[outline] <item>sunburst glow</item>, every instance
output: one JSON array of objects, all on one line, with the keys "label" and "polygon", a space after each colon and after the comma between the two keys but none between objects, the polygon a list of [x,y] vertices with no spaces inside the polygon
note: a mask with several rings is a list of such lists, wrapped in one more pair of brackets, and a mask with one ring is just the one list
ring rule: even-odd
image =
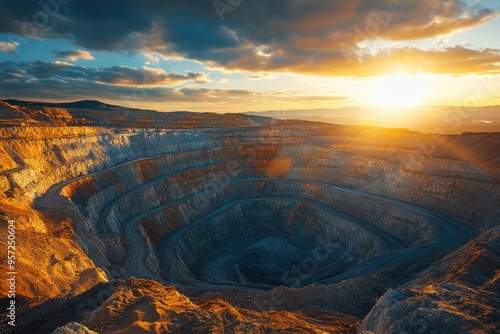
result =
[{"label": "sunburst glow", "polygon": [[423,94],[423,86],[419,77],[410,75],[401,74],[395,75],[381,76],[375,79],[372,99],[375,104],[381,106],[416,106],[422,104]]}]

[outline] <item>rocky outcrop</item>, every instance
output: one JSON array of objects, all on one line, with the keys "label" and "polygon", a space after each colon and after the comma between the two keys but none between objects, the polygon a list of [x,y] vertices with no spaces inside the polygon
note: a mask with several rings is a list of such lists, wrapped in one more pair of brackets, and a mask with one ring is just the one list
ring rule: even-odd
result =
[{"label": "rocky outcrop", "polygon": [[57,328],[53,333],[54,334],[98,334],[97,332],[89,330],[89,329],[82,325],[78,323],[70,323],[62,327]]},{"label": "rocky outcrop", "polygon": [[132,279],[126,283],[120,285],[104,304],[84,318],[83,323],[101,333],[182,333],[331,333],[348,333],[354,331],[357,320],[353,318],[324,314],[311,319],[308,315],[283,312],[256,312],[235,307],[220,299],[212,299],[202,302],[189,299],[177,292],[175,288],[165,286],[149,281]]},{"label": "rocky outcrop", "polygon": [[410,282],[403,287],[387,291],[365,319],[361,328],[367,333],[400,333],[404,332],[433,333],[466,333],[470,332],[497,333],[500,328],[500,320],[497,315],[500,304],[498,297],[500,278],[498,270],[500,266],[500,228],[495,228],[487,231],[471,243],[437,262],[427,270],[418,278]]}]

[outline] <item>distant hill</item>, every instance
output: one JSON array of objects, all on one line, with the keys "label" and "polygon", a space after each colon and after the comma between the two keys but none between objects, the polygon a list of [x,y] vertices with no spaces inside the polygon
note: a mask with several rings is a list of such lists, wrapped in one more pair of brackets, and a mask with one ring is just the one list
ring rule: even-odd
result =
[{"label": "distant hill", "polygon": [[260,112],[246,112],[247,115],[267,116],[279,119],[294,119],[351,125],[364,125],[403,128],[424,132],[441,133],[486,132],[500,132],[500,106],[472,107],[440,106],[423,106],[419,107],[385,108],[350,107],[337,109],[276,110],[272,110]]},{"label": "distant hill", "polygon": [[3,100],[12,105],[22,106],[26,107],[35,108],[45,107],[64,108],[69,108],[90,109],[101,110],[123,108],[115,105],[106,104],[100,101],[94,100],[84,100],[72,102],[62,103],[35,102],[31,101],[24,101],[11,99]]},{"label": "distant hill", "polygon": [[161,127],[188,127],[204,123],[208,127],[222,127],[255,125],[271,123],[271,118],[283,120],[290,119],[346,125],[355,125],[374,126],[390,128],[402,128],[427,133],[459,134],[466,132],[500,132],[500,106],[474,107],[430,106],[399,108],[383,108],[351,107],[336,109],[274,110],[258,112],[248,112],[237,114],[226,114],[221,117],[213,117],[215,113],[203,113],[183,111],[171,112],[159,112],[154,110],[136,109],[109,104],[95,100],[86,100],[70,102],[53,103],[7,99],[0,102],[0,123],[5,124],[16,119],[28,122],[52,122],[56,117],[58,122],[72,117],[72,121],[64,121],[69,125],[98,125],[126,127],[148,127],[152,124]]},{"label": "distant hill", "polygon": [[83,126],[143,128],[178,129],[203,128],[223,128],[262,125],[267,124],[272,120],[268,117],[238,114],[223,114],[188,112],[159,112],[154,110],[134,109],[108,104],[93,100],[87,100],[64,103],[54,103],[14,100],[13,99],[0,100],[0,126],[25,125],[30,124],[34,125]]}]

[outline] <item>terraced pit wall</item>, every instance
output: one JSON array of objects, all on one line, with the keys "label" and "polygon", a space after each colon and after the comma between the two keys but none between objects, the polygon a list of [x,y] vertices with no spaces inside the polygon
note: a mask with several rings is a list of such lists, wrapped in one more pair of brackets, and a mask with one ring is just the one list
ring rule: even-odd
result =
[{"label": "terraced pit wall", "polygon": [[[20,221],[20,238],[40,247],[35,249],[22,249],[24,274],[19,286],[22,294],[28,296],[53,296],[63,293],[76,293],[106,276],[115,278],[137,276],[181,284],[194,281],[230,281],[268,286],[294,284],[283,276],[291,262],[300,262],[310,257],[317,242],[327,239],[336,249],[318,265],[318,281],[367,259],[394,250],[416,246],[443,237],[447,231],[427,214],[394,204],[390,200],[409,203],[460,222],[476,231],[494,224],[498,210],[498,166],[487,159],[490,137],[479,135],[440,137],[402,131],[337,126],[293,121],[284,121],[262,126],[242,126],[220,129],[145,129],[81,127],[13,127],[0,129],[2,216]],[[131,253],[133,242],[145,244],[145,254]],[[245,246],[235,252],[235,242]],[[222,265],[229,270],[216,270]]]}]

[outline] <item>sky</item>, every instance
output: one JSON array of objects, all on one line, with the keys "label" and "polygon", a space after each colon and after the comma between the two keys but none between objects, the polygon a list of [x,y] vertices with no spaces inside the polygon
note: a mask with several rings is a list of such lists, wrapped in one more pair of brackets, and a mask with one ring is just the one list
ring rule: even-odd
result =
[{"label": "sky", "polygon": [[496,0],[251,0],[84,0],[47,0],[33,1],[1,0],[0,5],[0,97],[44,101],[71,101],[91,99],[119,105],[168,111],[180,110],[224,112],[351,107],[436,105],[473,106],[500,105],[500,1]]}]

